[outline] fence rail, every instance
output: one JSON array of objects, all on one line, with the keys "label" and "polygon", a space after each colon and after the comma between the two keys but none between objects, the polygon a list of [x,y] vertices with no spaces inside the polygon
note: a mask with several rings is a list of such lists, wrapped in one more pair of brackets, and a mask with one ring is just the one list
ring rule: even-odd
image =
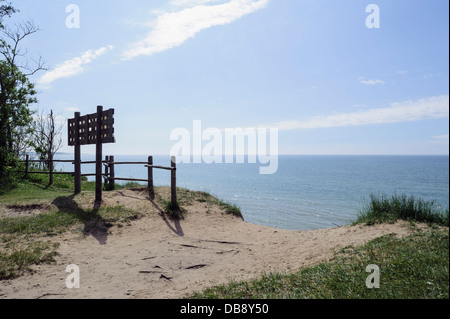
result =
[{"label": "fence rail", "polygon": [[[114,181],[118,180],[123,181],[147,182],[148,184],[149,197],[152,201],[155,197],[153,181],[153,169],[171,170],[171,202],[176,205],[177,201],[176,186],[176,160],[175,156],[171,156],[171,167],[167,166],[153,165],[153,156],[149,156],[147,162],[114,162],[114,156],[106,156],[102,162],[105,169],[104,173],[102,176],[104,180],[105,188],[109,190],[114,190]],[[66,163],[73,163],[75,167],[82,164],[96,164],[96,161],[79,161],[77,164],[76,160],[30,160],[28,155],[26,155],[26,160],[22,160],[18,162],[25,163],[25,171],[21,171],[27,178],[29,174],[48,174],[51,181],[53,181],[53,175],[70,175],[75,176],[75,188],[77,188],[77,183],[81,186],[81,181],[77,179],[76,172],[53,172],[53,163],[61,162]],[[115,165],[143,165],[147,170],[147,179],[129,178],[115,176]],[[48,172],[38,171],[29,171],[29,163],[42,163],[44,162],[49,162],[50,169]],[[80,172],[79,176],[96,176],[96,173],[81,174]]]},{"label": "fence rail", "polygon": [[[51,160],[31,160],[27,159],[29,160],[21,160],[18,162],[26,162],[28,161],[29,163],[46,162]],[[52,160],[52,162],[65,162],[72,163],[75,161],[71,160]],[[28,157],[29,157],[29,155],[25,155]]]},{"label": "fence rail", "polygon": [[[153,169],[171,170],[171,202],[175,204],[177,203],[176,185],[176,159],[173,155],[171,158],[171,167],[165,166],[153,165],[153,157],[149,156],[147,162],[114,162],[114,156],[106,156],[103,162],[105,169],[104,177],[107,185],[107,189],[114,189],[114,181],[118,180],[125,181],[148,182],[148,191],[150,199],[153,200],[155,197],[153,181]],[[118,177],[115,176],[115,165],[142,165],[147,168],[147,179],[128,178]]]},{"label": "fence rail", "polygon": [[[53,163],[70,163],[74,164],[76,162],[73,160],[52,160],[54,159],[48,160],[31,160],[29,159],[29,155],[26,155],[26,159],[24,160],[20,160],[17,162],[24,163],[25,163],[25,171],[18,171],[21,173],[25,173],[25,176],[28,177],[28,174],[49,174],[51,179],[52,175],[73,175],[76,173],[72,171],[70,172],[57,172],[53,171],[54,166]],[[29,168],[29,164],[32,163],[47,163],[48,161],[50,169],[49,171],[30,171]],[[79,163],[82,164],[94,164],[97,162],[93,161],[83,161]],[[81,174],[81,176],[95,176],[94,172],[91,174]]]}]

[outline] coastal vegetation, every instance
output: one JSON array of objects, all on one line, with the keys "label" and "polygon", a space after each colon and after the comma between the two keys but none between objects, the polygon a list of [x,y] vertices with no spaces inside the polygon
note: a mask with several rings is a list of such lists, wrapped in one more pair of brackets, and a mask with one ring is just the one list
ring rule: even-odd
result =
[{"label": "coastal vegetation", "polygon": [[[400,219],[410,221],[410,227],[416,230],[413,234],[400,239],[392,235],[377,238],[360,247],[347,247],[337,252],[332,261],[301,269],[297,272],[288,274],[276,273],[265,274],[260,278],[250,281],[233,281],[228,284],[212,287],[192,295],[191,298],[208,299],[326,299],[449,299],[449,250],[448,207],[445,211],[435,203],[404,195],[371,195],[370,200],[362,209],[353,225],[362,224],[368,227],[377,223],[392,223]],[[365,285],[369,274],[366,270],[367,265],[376,265],[381,271],[379,288],[370,289]],[[417,223],[428,223],[428,229],[417,228]]]},{"label": "coastal vegetation", "polygon": [[[449,252],[448,209],[444,210],[435,203],[403,195],[373,195],[356,217],[354,224],[366,227],[381,223],[392,223],[400,219],[409,221],[409,227],[414,230],[411,235],[399,238],[392,234],[377,238],[360,247],[349,246],[336,252],[332,260],[299,270],[293,273],[269,273],[251,281],[233,281],[225,285],[211,287],[189,297],[213,299],[256,298],[284,299],[293,298],[324,299],[373,298],[389,299],[394,298],[425,298],[430,299],[449,298]],[[32,175],[21,181],[13,188],[0,194],[0,205],[4,208],[17,210],[31,208],[42,212],[21,217],[15,216],[0,217],[0,280],[11,279],[33,271],[33,266],[53,262],[58,255],[58,241],[52,240],[57,235],[70,230],[86,234],[99,229],[105,231],[114,226],[121,227],[142,216],[140,212],[125,206],[108,206],[87,209],[79,206],[73,195],[73,176],[57,175],[52,186],[48,186],[48,175]],[[183,218],[184,207],[195,202],[217,207],[227,213],[242,217],[239,207],[220,200],[205,192],[191,191],[181,188],[177,189],[178,196],[177,211],[181,215],[175,216],[170,203],[167,189],[157,187],[155,201],[169,217]],[[366,285],[367,265],[377,265],[381,271],[379,288],[369,289]],[[95,183],[85,179],[82,183],[81,198],[95,189]],[[144,189],[141,184],[130,183],[123,185],[116,185],[116,189],[133,188]]]},{"label": "coastal vegetation", "polygon": [[[448,231],[432,230],[416,233],[401,239],[391,235],[384,236],[371,241],[362,247],[348,247],[339,251],[332,261],[301,269],[297,272],[289,274],[275,273],[264,274],[261,278],[251,281],[231,282],[225,285],[216,286],[194,294],[192,298],[211,299],[342,299],[449,299],[449,240]],[[367,265],[377,265],[380,270],[380,287],[369,289],[366,285],[366,281],[369,275],[366,271]]]},{"label": "coastal vegetation", "polygon": [[[23,180],[7,192],[3,192],[0,196],[0,204],[4,209],[19,212],[34,211],[39,213],[22,216],[9,216],[0,218],[0,280],[15,278],[27,272],[32,272],[32,266],[52,262],[58,254],[57,249],[59,244],[45,239],[49,239],[76,226],[84,235],[95,229],[101,229],[106,230],[114,225],[119,226],[139,217],[139,213],[123,206],[103,207],[88,209],[81,208],[73,198],[73,177],[64,175],[55,176],[54,186],[48,187],[48,175],[31,175],[29,180]],[[95,190],[95,183],[86,180],[82,182],[84,190]]]},{"label": "coastal vegetation", "polygon": [[370,225],[378,223],[391,223],[400,220],[407,220],[413,222],[418,222],[444,226],[449,226],[449,208],[444,209],[435,202],[433,201],[426,201],[420,198],[416,198],[413,196],[401,195],[395,194],[390,196],[383,194],[380,195],[370,194],[370,200],[363,208],[360,212],[354,224],[363,223]]},{"label": "coastal vegetation", "polygon": [[[27,179],[18,180],[14,186],[3,189],[0,193],[0,207],[4,210],[11,210],[19,213],[12,216],[0,216],[0,280],[15,278],[27,272],[32,272],[32,266],[47,263],[53,262],[58,254],[57,249],[59,245],[46,239],[50,239],[55,236],[70,230],[74,230],[86,235],[96,230],[107,231],[114,226],[121,227],[142,216],[141,212],[129,208],[122,205],[112,206],[103,206],[86,209],[80,206],[74,198],[74,180],[72,175],[55,175],[52,186],[49,186],[48,174],[30,174]],[[232,214],[242,217],[241,213],[238,207],[219,200],[205,192],[196,192],[181,188],[177,188],[178,195],[178,202],[175,207],[164,195],[166,189],[162,187],[155,187],[156,195],[155,202],[161,209],[161,214],[165,214],[171,218],[180,219],[185,212],[184,206],[196,201],[220,207],[226,214]],[[83,193],[77,195],[82,199],[95,190],[95,183],[84,178],[81,184]],[[143,185],[133,182],[123,184],[115,184],[115,190],[130,189],[143,189]],[[34,214],[21,214],[20,212],[34,211]]]}]

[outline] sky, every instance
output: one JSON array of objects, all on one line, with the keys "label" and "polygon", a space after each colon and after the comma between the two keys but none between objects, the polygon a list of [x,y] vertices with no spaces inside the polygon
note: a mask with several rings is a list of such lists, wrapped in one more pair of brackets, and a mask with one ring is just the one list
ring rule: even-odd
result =
[{"label": "sky", "polygon": [[[86,1],[12,0],[12,5],[21,11],[3,22],[9,26],[32,19],[40,31],[23,40],[22,48],[29,62],[42,55],[48,69],[37,73],[30,78],[36,85],[38,102],[33,108],[46,111],[53,110],[64,123],[78,111],[82,115],[96,112],[97,105],[115,109],[115,144],[104,144],[104,154],[153,155],[168,154],[176,141],[169,138],[177,127],[193,132],[193,121],[201,121],[202,130],[209,128],[278,128],[278,154],[373,154],[378,155],[449,154],[449,2],[442,0],[339,0],[222,0]],[[95,146],[82,146],[82,153],[95,153]],[[61,152],[72,152],[66,141]],[[367,10],[374,3],[379,11]],[[68,138],[64,128],[64,142]]]}]

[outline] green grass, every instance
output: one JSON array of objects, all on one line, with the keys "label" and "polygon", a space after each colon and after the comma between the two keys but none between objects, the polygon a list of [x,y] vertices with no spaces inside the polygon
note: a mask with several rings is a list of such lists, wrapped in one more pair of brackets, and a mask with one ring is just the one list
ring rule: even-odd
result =
[{"label": "green grass", "polygon": [[[206,205],[217,206],[222,209],[225,213],[234,215],[243,219],[243,217],[240,208],[235,204],[231,204],[224,201],[216,198],[207,192],[201,191],[191,191],[187,189],[177,187],[177,202],[175,206],[171,201],[160,195],[156,193],[156,200],[161,203],[165,212],[170,216],[177,218],[182,218],[186,210],[182,207],[186,206],[191,205],[196,201],[201,203],[205,203]],[[168,189],[168,187],[159,187],[160,189]],[[164,194],[164,190],[162,191]]]},{"label": "green grass", "polygon": [[[12,217],[0,219],[0,234],[10,233],[14,233],[26,235],[35,234],[53,235],[65,231],[70,227],[78,223],[83,223],[86,225],[95,224],[99,221],[105,222],[107,226],[116,223],[126,222],[138,218],[139,213],[122,206],[93,208],[91,209],[84,209],[80,208],[74,198],[73,191],[65,188],[47,187],[42,184],[36,182],[24,181],[14,189],[7,193],[0,196],[0,204],[6,204],[19,206],[29,204],[51,203],[55,207],[50,209],[46,212],[38,215],[25,217]],[[85,231],[89,231],[88,226]]]},{"label": "green grass", "polygon": [[77,222],[78,218],[76,218],[74,214],[69,214],[63,213],[54,212],[50,213],[43,213],[35,216],[23,217],[9,217],[0,219],[0,234],[34,235],[32,234],[50,236],[55,235],[64,231],[69,227],[73,225]]},{"label": "green grass", "polygon": [[[378,223],[391,223],[400,219],[410,221],[413,227],[416,222],[427,223],[431,226],[428,230],[417,232],[405,238],[400,239],[390,235],[378,238],[361,247],[349,247],[337,253],[333,261],[302,269],[292,274],[269,273],[256,280],[239,282],[233,281],[228,284],[214,287],[195,293],[191,298],[258,299],[268,298],[273,299],[394,299],[449,299],[449,260],[448,209],[444,210],[434,202],[430,202],[404,195],[382,196],[371,195],[370,200],[362,209],[353,225],[359,224],[372,225]],[[367,288],[365,282],[369,274],[366,270],[367,265],[377,265],[380,270],[380,288]]]},{"label": "green grass", "polygon": [[61,189],[53,187],[47,187],[41,184],[28,181],[20,182],[15,188],[4,194],[0,195],[0,204],[9,204],[32,203],[46,202],[51,201],[57,197],[67,195],[65,196],[70,196],[74,192],[67,189]]},{"label": "green grass", "polygon": [[230,203],[219,200],[218,203],[220,207],[224,209],[227,214],[230,214],[239,217],[243,218],[243,216],[239,207],[235,204],[230,204]]},{"label": "green grass", "polygon": [[[85,209],[79,206],[73,194],[73,178],[67,178],[63,175],[57,175],[53,186],[47,187],[45,179],[32,179],[22,181],[9,191],[0,195],[0,204],[21,208],[25,206],[40,206],[45,211],[38,214],[24,217],[8,217],[0,218],[0,279],[11,279],[30,271],[32,265],[52,262],[57,254],[57,250],[55,245],[42,242],[42,238],[59,234],[71,229],[80,230],[82,234],[88,234],[95,230],[106,232],[113,226],[120,226],[140,217],[140,213],[127,208],[123,206],[105,207]],[[84,190],[90,189],[94,183],[83,181]]]},{"label": "green grass", "polygon": [[[449,299],[449,242],[448,231],[444,233],[440,231],[429,231],[411,235],[403,239],[399,239],[392,236],[386,236],[378,238],[361,247],[353,248],[348,248],[337,253],[333,261],[302,269],[293,274],[269,273],[254,281],[235,282],[210,288],[190,296],[193,298],[222,299],[330,299]],[[366,285],[367,276],[366,267],[371,264],[376,264],[380,270],[380,288],[369,289]]]},{"label": "green grass", "polygon": [[[54,175],[53,179],[54,179],[52,186],[48,186],[49,180],[49,175],[45,174],[29,174],[28,179],[18,182],[19,186],[24,183],[29,182],[39,185],[46,189],[53,189],[73,191],[74,189],[74,177],[71,175]],[[95,191],[95,181],[88,181],[87,177],[81,177],[81,191]],[[126,182],[128,183],[122,184],[115,183],[114,186],[115,189],[120,189],[142,187],[142,185],[138,183],[134,182]],[[105,184],[104,186],[104,191],[107,191]]]},{"label": "green grass", "polygon": [[[367,298],[394,299],[434,299],[449,298],[449,243],[448,226],[448,210],[443,210],[433,202],[428,202],[404,195],[376,196],[372,195],[369,202],[363,207],[355,223],[369,224],[393,222],[400,219],[431,224],[433,227],[423,231],[419,231],[403,239],[399,239],[393,236],[384,236],[371,241],[362,247],[348,247],[336,253],[333,261],[302,269],[292,274],[269,273],[253,281],[231,282],[226,285],[216,286],[194,294],[191,298],[219,298],[234,299],[238,298],[261,299],[267,298],[274,299],[302,298],[317,299],[360,299]],[[57,252],[57,245],[42,241],[46,236],[52,236],[80,226],[84,234],[100,227],[105,230],[114,225],[121,225],[139,217],[139,213],[122,206],[85,209],[79,207],[73,196],[73,180],[55,175],[55,184],[50,187],[45,187],[45,180],[22,181],[15,189],[0,195],[0,204],[12,204],[17,205],[50,202],[56,207],[38,215],[25,217],[7,218],[0,218],[0,280],[11,279],[32,271],[32,265],[53,262]],[[211,205],[219,205],[226,213],[242,216],[238,207],[219,200],[204,192],[193,192],[183,189],[177,189],[178,197],[177,208],[169,201],[165,201],[164,210],[170,214],[182,205],[187,205],[195,201]],[[365,282],[368,275],[366,268],[370,263],[380,267],[380,288],[367,289]],[[94,182],[83,181],[84,190],[95,189]],[[118,187],[142,187],[129,184]]]},{"label": "green grass", "polygon": [[184,216],[183,215],[186,211],[185,209],[181,207],[179,202],[173,203],[173,202],[169,200],[164,202],[164,206],[163,208],[165,213],[167,213],[171,218],[178,219],[183,219]]},{"label": "green grass", "polygon": [[432,201],[426,201],[420,198],[415,198],[414,196],[400,195],[395,194],[391,196],[385,195],[378,195],[371,194],[370,200],[363,208],[358,215],[357,219],[353,224],[362,223],[369,225],[380,223],[391,223],[400,220],[407,220],[415,222],[420,222],[444,226],[449,226],[449,210],[441,208],[439,205]]},{"label": "green grass", "polygon": [[199,191],[188,191],[193,200],[195,200],[199,202],[202,202],[213,205],[216,205],[223,209],[227,214],[230,214],[239,217],[243,219],[243,216],[241,211],[239,207],[235,204],[231,204],[225,201],[216,198],[207,192]]},{"label": "green grass", "polygon": [[[58,198],[63,203],[67,201],[66,207],[60,206],[60,210],[53,210],[33,216],[23,217],[18,217],[0,218],[0,280],[14,278],[23,274],[31,269],[30,266],[53,261],[53,257],[57,255],[57,251],[55,245],[43,244],[39,239],[43,237],[53,236],[65,232],[73,227],[81,229],[82,234],[88,234],[97,229],[106,233],[110,227],[115,226],[120,227],[139,217],[139,213],[121,206],[98,208],[100,209],[90,209],[84,210],[75,206],[65,197]],[[11,249],[7,247],[15,247],[20,245],[20,249],[15,248]]]},{"label": "green grass", "polygon": [[[86,233],[93,230],[96,226],[101,224],[105,227],[110,227],[116,224],[128,223],[130,221],[138,218],[141,214],[122,206],[106,207],[102,207],[98,209],[82,209],[74,206],[69,202],[66,207],[59,210],[54,210],[47,213],[42,213],[34,216],[22,217],[9,217],[0,219],[0,234],[37,235],[52,236],[66,231],[72,226],[79,224],[85,224],[84,231]],[[67,198],[60,198],[62,202]]]},{"label": "green grass", "polygon": [[13,248],[0,251],[0,280],[13,279],[27,272],[33,272],[31,266],[46,263],[50,263],[55,261],[55,258],[58,254],[56,250],[59,245],[56,243],[46,243],[39,241],[28,244],[26,247],[19,247],[21,248],[13,247]]}]

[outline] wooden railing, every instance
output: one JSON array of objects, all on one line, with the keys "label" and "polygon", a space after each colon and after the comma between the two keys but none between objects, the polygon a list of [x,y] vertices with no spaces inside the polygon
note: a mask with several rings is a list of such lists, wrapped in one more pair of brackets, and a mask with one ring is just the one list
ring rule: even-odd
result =
[{"label": "wooden railing", "polygon": [[[105,188],[113,191],[116,180],[124,181],[147,182],[148,184],[148,189],[149,197],[152,201],[155,197],[153,179],[153,169],[171,170],[171,202],[176,205],[177,201],[176,186],[176,160],[175,156],[171,156],[171,166],[165,166],[153,165],[153,156],[149,156],[147,162],[115,162],[114,156],[106,156],[102,162],[105,168],[104,174],[101,175],[105,181]],[[54,165],[52,164],[60,162],[77,164],[75,160],[30,160],[28,155],[26,155],[26,160],[19,161],[25,164],[25,171],[22,171],[27,178],[29,174],[49,174],[49,178],[52,182],[54,174],[65,175],[69,175],[76,176],[75,172],[57,172],[53,171]],[[116,177],[115,174],[115,165],[142,165],[147,168],[147,179]],[[29,169],[30,163],[44,163],[42,162],[49,163],[49,171],[30,171]],[[79,164],[96,164],[96,161],[81,161],[80,159]],[[96,176],[95,172],[87,174],[80,174],[80,176]],[[75,185],[80,182],[81,185],[81,180],[77,180],[75,176]]]}]

